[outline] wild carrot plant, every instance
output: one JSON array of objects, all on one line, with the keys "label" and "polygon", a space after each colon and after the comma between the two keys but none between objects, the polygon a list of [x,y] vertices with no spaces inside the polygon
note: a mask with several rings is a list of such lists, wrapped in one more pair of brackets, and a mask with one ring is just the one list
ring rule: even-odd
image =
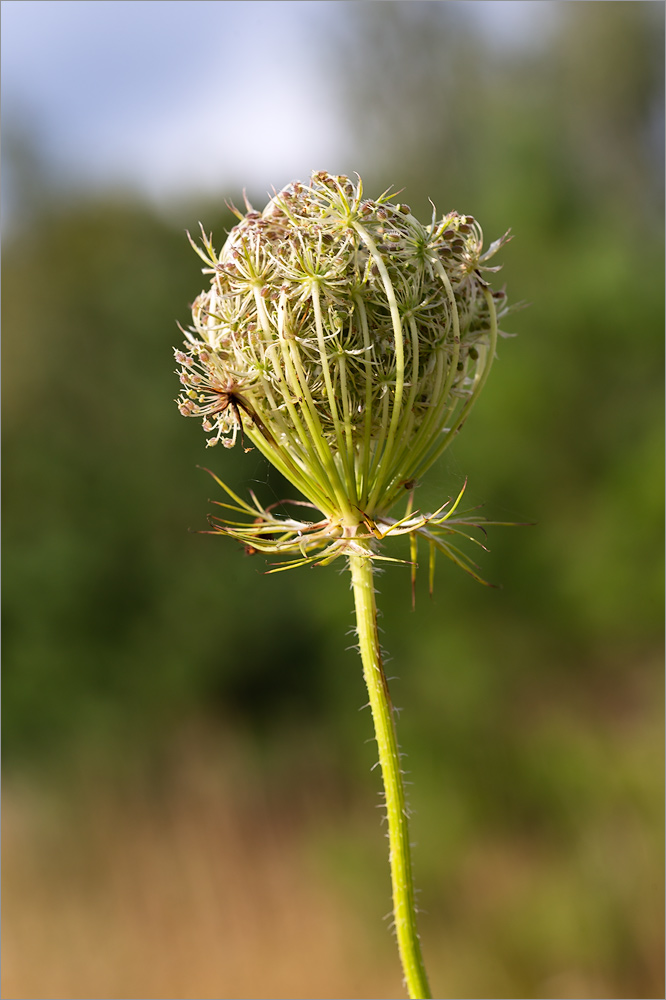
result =
[{"label": "wild carrot plant", "polygon": [[[373,570],[377,561],[401,561],[382,554],[381,543],[389,537],[408,536],[413,588],[419,540],[428,547],[431,589],[437,551],[479,579],[474,563],[456,544],[487,521],[458,512],[463,491],[431,514],[414,510],[413,497],[419,481],[460,431],[486,380],[495,354],[499,318],[506,310],[505,292],[491,289],[486,273],[498,270],[487,263],[508,237],[497,240],[484,253],[482,231],[474,218],[453,212],[424,226],[388,192],[373,200],[364,196],[361,182],[316,171],[308,184],[294,182],[273,197],[261,213],[247,206],[219,254],[203,231],[201,246],[193,244],[211,281],[194,303],[184,349],[175,351],[183,390],[178,402],[182,415],[201,417],[210,444],[254,446],[297,488],[303,498],[263,507],[252,493],[246,502],[215,476],[226,497],[217,503],[223,514],[210,519],[212,532],[236,539],[252,551],[284,557],[270,572],[346,558],[351,574],[359,646],[377,740],[387,811],[394,924],[409,997],[431,997],[418,936],[406,805],[392,704],[384,671],[378,635]],[[391,513],[402,500],[406,508],[396,517]]]}]

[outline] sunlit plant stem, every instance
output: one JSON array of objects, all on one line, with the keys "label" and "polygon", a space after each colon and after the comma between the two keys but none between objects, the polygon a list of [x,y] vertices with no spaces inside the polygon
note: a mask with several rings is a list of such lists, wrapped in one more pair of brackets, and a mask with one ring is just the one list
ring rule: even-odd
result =
[{"label": "sunlit plant stem", "polygon": [[405,980],[410,998],[430,998],[431,994],[423,960],[416,923],[416,909],[408,825],[408,815],[405,797],[392,703],[383,667],[377,627],[377,611],[375,598],[371,552],[366,555],[355,553],[350,555],[349,559],[355,603],[358,639],[373,720],[383,781],[388,828],[389,853],[392,887],[394,924]]}]

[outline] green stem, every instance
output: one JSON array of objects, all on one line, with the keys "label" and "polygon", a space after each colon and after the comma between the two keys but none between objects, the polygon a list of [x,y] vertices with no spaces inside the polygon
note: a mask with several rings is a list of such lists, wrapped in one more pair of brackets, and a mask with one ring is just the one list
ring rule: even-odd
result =
[{"label": "green stem", "polygon": [[357,628],[364,673],[374,724],[384,787],[388,824],[394,920],[400,955],[409,996],[413,1000],[431,997],[417,931],[415,897],[411,861],[407,813],[391,699],[383,668],[378,635],[372,560],[369,553],[351,552],[349,559],[356,608]]}]

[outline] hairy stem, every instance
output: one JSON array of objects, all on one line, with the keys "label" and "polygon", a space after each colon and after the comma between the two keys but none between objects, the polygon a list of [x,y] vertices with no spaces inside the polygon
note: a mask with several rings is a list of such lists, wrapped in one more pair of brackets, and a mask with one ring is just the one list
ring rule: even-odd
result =
[{"label": "hairy stem", "polygon": [[349,558],[355,602],[358,635],[365,679],[373,718],[383,781],[387,814],[395,930],[406,984],[410,998],[430,998],[431,994],[424,965],[417,931],[415,897],[411,861],[407,813],[392,705],[382,662],[378,635],[372,561],[369,550],[367,555],[353,552]]}]

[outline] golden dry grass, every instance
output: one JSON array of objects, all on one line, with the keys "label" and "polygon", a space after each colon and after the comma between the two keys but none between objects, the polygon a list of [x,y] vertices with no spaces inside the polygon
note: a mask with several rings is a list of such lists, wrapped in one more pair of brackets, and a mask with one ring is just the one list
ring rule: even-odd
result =
[{"label": "golden dry grass", "polygon": [[[158,794],[94,792],[63,805],[18,787],[5,788],[3,820],[4,898],[2,996],[9,998],[115,998],[368,997],[401,995],[400,973],[393,958],[386,970],[345,897],[322,877],[308,848],[314,820],[309,816],[287,819],[256,789],[248,795],[200,763],[168,778],[168,787]],[[387,954],[393,943],[387,933]]]},{"label": "golden dry grass", "polygon": [[[3,852],[2,996],[12,1000],[270,998],[395,998],[404,996],[394,939],[380,919],[390,905],[385,843],[369,787],[346,793],[315,763],[302,762],[302,772],[287,780],[290,768],[266,761],[257,767],[243,742],[209,743],[185,735],[158,769],[111,780],[89,764],[86,777],[22,783],[12,773],[3,788]],[[663,996],[663,842],[659,806],[662,782],[656,754],[663,741],[661,682],[653,672],[643,694],[612,712],[609,707],[538,720],[542,743],[531,751],[570,769],[562,787],[582,807],[571,832],[557,836],[540,829],[466,827],[464,837],[449,837],[457,813],[454,789],[448,785],[417,811],[416,873],[428,905],[421,924],[428,967],[437,997],[656,998]]]}]

